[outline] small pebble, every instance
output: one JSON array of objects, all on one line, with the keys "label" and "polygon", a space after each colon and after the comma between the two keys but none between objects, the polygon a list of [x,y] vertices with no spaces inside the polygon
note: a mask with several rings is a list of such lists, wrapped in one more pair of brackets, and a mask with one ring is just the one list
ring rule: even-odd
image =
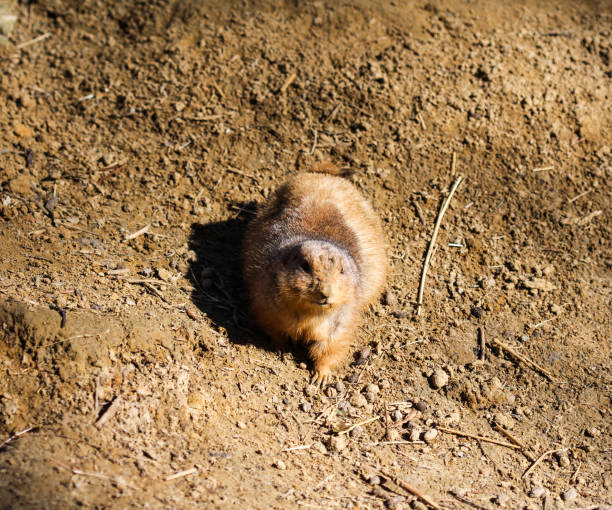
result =
[{"label": "small pebble", "polygon": [[338,381],[335,386],[338,393],[342,393],[345,391],[346,387],[346,386],[342,381]]},{"label": "small pebble", "polygon": [[365,397],[368,403],[372,403],[376,401],[377,397],[377,393],[371,392],[367,392],[366,394],[365,392]]},{"label": "small pebble", "polygon": [[172,273],[169,271],[163,268],[157,268],[157,274],[160,279],[164,281],[170,281],[172,278]]},{"label": "small pebble", "polygon": [[245,422],[239,421],[237,423],[237,427],[241,429],[246,429],[247,426]]},{"label": "small pebble", "polygon": [[560,466],[566,468],[570,466],[571,464],[570,460],[568,456],[565,452],[562,452],[557,455],[558,461]]},{"label": "small pebble", "polygon": [[475,318],[480,319],[481,318],[483,314],[483,310],[482,308],[478,306],[475,306],[471,308],[471,313]]},{"label": "small pebble", "polygon": [[410,429],[409,436],[409,440],[412,441],[419,441],[421,436],[422,430],[418,427],[414,427]]},{"label": "small pebble", "polygon": [[325,392],[328,397],[332,398],[337,396],[338,392],[336,388],[332,386],[328,386]]},{"label": "small pebble", "polygon": [[585,434],[589,437],[593,437],[593,438],[597,437],[602,433],[595,427],[589,427],[585,432]]},{"label": "small pebble", "polygon": [[438,435],[438,430],[434,428],[430,428],[432,429],[427,430],[423,436],[424,441],[429,444],[433,443],[436,439]]},{"label": "small pebble", "polygon": [[360,408],[365,406],[368,402],[365,396],[360,393],[355,392],[351,397],[349,400],[350,404],[357,408]]},{"label": "small pebble", "polygon": [[305,395],[311,397],[317,394],[319,389],[316,385],[308,384],[304,389],[304,391]]},{"label": "small pebble", "polygon": [[448,374],[443,370],[441,368],[437,367],[434,371],[430,379],[431,382],[434,388],[438,389],[442,388],[448,384],[449,378]]},{"label": "small pebble", "polygon": [[394,306],[397,302],[397,300],[395,296],[391,291],[387,290],[383,295],[383,301],[385,305],[390,306]]},{"label": "small pebble", "polygon": [[530,492],[529,493],[529,497],[539,499],[543,498],[546,494],[546,489],[540,486],[537,485],[532,487]]},{"label": "small pebble", "polygon": [[365,393],[371,392],[376,394],[379,393],[380,389],[379,388],[376,384],[369,384],[365,386],[364,391]]},{"label": "small pebble", "polygon": [[346,448],[348,444],[348,440],[345,433],[342,435],[334,436],[330,438],[328,445],[330,450],[338,452]]},{"label": "small pebble", "polygon": [[500,494],[496,496],[495,495],[494,501],[498,506],[502,507],[506,507],[510,501],[510,497],[508,495],[504,494]]},{"label": "small pebble", "polygon": [[574,501],[578,495],[578,493],[575,488],[571,487],[561,494],[562,499],[567,503],[570,503]]},{"label": "small pebble", "polygon": [[361,426],[356,426],[356,427],[352,429],[349,433],[350,437],[355,438],[359,437],[362,433],[363,431],[363,427]]},{"label": "small pebble", "polygon": [[308,413],[309,412],[310,412],[312,408],[312,404],[309,402],[303,402],[300,406],[301,410]]},{"label": "small pebble", "polygon": [[275,467],[280,470],[286,470],[287,467],[285,462],[279,459],[280,460],[276,460],[273,464],[273,467]]},{"label": "small pebble", "polygon": [[403,419],[403,415],[401,411],[397,410],[395,410],[391,415],[391,417],[394,422],[398,422],[402,420]]},{"label": "small pebble", "polygon": [[371,348],[366,346],[361,350],[357,359],[354,363],[354,365],[360,365],[365,363],[368,359],[371,353]]},{"label": "small pebble", "polygon": [[420,401],[415,404],[415,407],[419,412],[424,413],[428,411],[428,407],[427,403],[423,401]]},{"label": "small pebble", "polygon": [[391,441],[398,441],[401,439],[401,435],[399,431],[397,429],[393,428],[389,430],[388,436],[388,440]]},{"label": "small pebble", "polygon": [[381,478],[377,475],[371,475],[371,476],[367,478],[368,483],[369,483],[372,485],[380,485],[381,481]]}]

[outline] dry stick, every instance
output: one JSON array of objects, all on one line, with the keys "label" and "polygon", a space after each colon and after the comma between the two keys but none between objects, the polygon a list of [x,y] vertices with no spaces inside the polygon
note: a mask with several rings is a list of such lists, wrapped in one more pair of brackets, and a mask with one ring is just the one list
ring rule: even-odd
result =
[{"label": "dry stick", "polygon": [[254,176],[241,171],[233,168],[227,168],[227,170],[228,172],[243,176],[251,179],[255,181],[259,180]]},{"label": "dry stick", "polygon": [[385,432],[385,436],[388,441],[392,440],[391,439],[389,435],[389,418],[388,407],[386,402],[384,402],[384,412]]},{"label": "dry stick", "polygon": [[391,479],[395,483],[413,495],[420,499],[425,503],[436,510],[443,510],[441,506],[436,503],[430,498],[400,479],[395,477],[383,470],[380,470],[380,473],[385,477]]},{"label": "dry stick", "polygon": [[297,76],[297,72],[294,71],[287,79],[281,87],[279,92],[281,93],[279,94],[284,94],[293,81],[295,80]]},{"label": "dry stick", "polygon": [[450,172],[451,177],[454,177],[456,172],[456,152],[454,151],[452,152],[451,165],[451,174]]},{"label": "dry stick", "polygon": [[124,240],[126,241],[131,240],[137,237],[146,233],[149,229],[151,225],[147,224],[146,226],[137,231],[130,234],[126,235]]},{"label": "dry stick", "polygon": [[486,345],[484,328],[480,326],[479,331],[479,360],[481,361],[485,361],[485,354]]},{"label": "dry stick", "polygon": [[529,461],[533,462],[535,459],[531,453],[527,450],[524,444],[507,431],[497,424],[495,424],[494,427],[499,432],[513,443],[520,447],[522,452]]},{"label": "dry stick", "polygon": [[536,466],[542,462],[548,455],[561,451],[566,450],[566,448],[562,449],[554,449],[544,452],[538,459],[534,461],[530,467],[523,473],[522,478],[526,477],[534,470]]},{"label": "dry stick", "polygon": [[180,478],[196,473],[198,469],[194,467],[189,469],[181,471],[167,477],[166,477],[165,481],[170,481],[175,479]]},{"label": "dry stick", "polygon": [[377,420],[381,418],[381,416],[376,416],[372,418],[370,418],[361,422],[356,423],[347,428],[339,432],[338,431],[338,435],[346,434],[348,433],[357,427],[360,426],[364,425]]},{"label": "dry stick", "polygon": [[480,505],[469,500],[463,496],[460,495],[454,491],[449,491],[449,494],[459,501],[473,508],[475,508],[479,510],[488,510],[488,508]]},{"label": "dry stick", "polygon": [[516,359],[526,364],[531,367],[535,370],[543,375],[552,382],[555,381],[554,377],[547,371],[543,368],[538,365],[534,362],[520,354],[515,350],[498,340],[494,338],[490,340],[501,349],[505,350],[509,353]]},{"label": "dry stick", "polygon": [[547,166],[549,167],[545,167],[535,168],[531,171],[533,172],[538,172],[545,171],[554,170],[554,166]]},{"label": "dry stick", "polygon": [[118,396],[107,409],[100,417],[95,423],[96,428],[101,429],[117,412],[122,402],[121,396]]},{"label": "dry stick", "polygon": [[290,447],[282,450],[282,452],[289,452],[302,450],[306,450],[311,448],[311,445],[300,445],[298,446]]},{"label": "dry stick", "polygon": [[20,44],[16,46],[16,49],[22,49],[33,44],[40,42],[52,36],[52,34],[48,32],[44,34],[37,37],[33,39]]},{"label": "dry stick", "polygon": [[426,276],[428,268],[433,251],[440,226],[444,215],[454,193],[463,179],[463,175],[460,175],[455,182],[446,200],[440,210],[436,221],[426,256],[420,282],[417,303],[417,315],[420,314],[423,302],[423,296]]},{"label": "dry stick", "polygon": [[32,426],[14,434],[1,443],[0,444],[0,448],[1,448],[10,442],[19,437],[23,435],[37,427],[38,426]]},{"label": "dry stick", "polygon": [[416,445],[425,444],[425,442],[419,440],[415,441],[401,440],[397,440],[393,441],[384,441],[369,443],[368,446],[373,446],[394,445],[406,445],[404,444]]},{"label": "dry stick", "polygon": [[579,194],[568,200],[569,203],[572,203],[577,200],[581,198],[586,195],[592,191],[594,190],[590,189]]},{"label": "dry stick", "polygon": [[515,444],[508,443],[490,438],[463,432],[445,428],[437,427],[438,430],[444,433],[455,435],[478,440],[502,446],[513,449],[521,449],[521,447]]}]

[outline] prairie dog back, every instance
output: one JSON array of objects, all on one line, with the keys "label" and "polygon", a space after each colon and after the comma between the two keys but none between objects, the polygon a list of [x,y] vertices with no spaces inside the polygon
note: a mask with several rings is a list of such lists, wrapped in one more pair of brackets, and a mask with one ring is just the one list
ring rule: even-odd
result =
[{"label": "prairie dog back", "polygon": [[[289,341],[300,341],[307,345],[315,370],[314,381],[320,383],[325,380],[333,367],[346,353],[362,310],[380,294],[386,278],[386,248],[381,223],[369,203],[349,181],[336,175],[308,172],[291,178],[275,192],[268,202],[261,207],[249,228],[245,241],[244,258],[244,274],[251,301],[251,311],[257,321],[276,343],[283,346]],[[322,171],[333,171],[334,167],[325,167]]]}]

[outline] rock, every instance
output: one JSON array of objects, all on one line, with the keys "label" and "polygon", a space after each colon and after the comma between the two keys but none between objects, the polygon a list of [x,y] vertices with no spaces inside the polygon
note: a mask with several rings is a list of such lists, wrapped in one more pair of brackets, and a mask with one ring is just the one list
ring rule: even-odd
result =
[{"label": "rock", "polygon": [[338,393],[342,393],[345,391],[346,387],[346,386],[342,381],[338,381],[335,386]]},{"label": "rock", "polygon": [[409,440],[412,441],[419,441],[421,436],[422,431],[420,427],[414,427],[410,429],[409,434]]},{"label": "rock", "polygon": [[157,268],[157,274],[160,279],[164,281],[171,281],[172,277],[172,273],[169,271],[163,268]]},{"label": "rock", "polygon": [[546,494],[546,489],[540,486],[536,485],[531,488],[531,490],[528,495],[532,498],[539,499],[543,498]]},{"label": "rock", "polygon": [[301,410],[308,413],[309,412],[310,412],[312,408],[312,404],[308,402],[303,402],[300,406]]},{"label": "rock", "polygon": [[447,385],[449,378],[448,374],[443,370],[441,368],[437,367],[430,378],[431,383],[434,388],[440,389]]},{"label": "rock", "polygon": [[535,278],[531,279],[524,279],[522,283],[523,283],[524,287],[530,290],[534,290],[542,291],[546,292],[551,291],[556,289],[556,286],[552,283],[540,278]]},{"label": "rock", "polygon": [[336,388],[332,386],[328,386],[330,387],[327,387],[325,393],[328,397],[332,398],[337,396],[338,392]]},{"label": "rock", "polygon": [[283,461],[279,459],[273,462],[273,467],[275,467],[280,470],[286,470],[287,468],[286,463]]},{"label": "rock", "polygon": [[369,392],[377,394],[380,390],[378,386],[375,384],[369,384],[365,386],[364,391],[365,393],[369,393]]},{"label": "rock", "polygon": [[420,401],[415,404],[415,407],[419,412],[423,413],[427,412],[429,408],[428,407],[427,403],[424,401]]},{"label": "rock", "polygon": [[372,485],[380,485],[381,481],[381,479],[378,475],[372,474],[374,475],[370,475],[367,479],[368,483]]},{"label": "rock", "polygon": [[392,427],[389,431],[388,436],[388,440],[391,441],[398,441],[401,439],[401,435],[399,431],[397,429],[393,428]]},{"label": "rock", "polygon": [[365,392],[365,397],[368,403],[373,403],[375,402],[377,398],[377,394],[373,392],[367,392],[366,394]]},{"label": "rock", "polygon": [[560,466],[561,467],[569,467],[571,463],[569,458],[566,452],[560,452],[555,455],[557,459]]},{"label": "rock", "polygon": [[432,444],[436,439],[438,435],[438,430],[434,428],[430,428],[432,429],[427,430],[423,436],[424,441],[429,444]]},{"label": "rock", "polygon": [[578,493],[576,489],[572,487],[571,487],[561,494],[562,499],[567,503],[570,503],[574,501],[578,495]]},{"label": "rock", "polygon": [[308,384],[304,389],[304,394],[307,396],[311,397],[317,394],[318,390],[318,388],[316,385]]},{"label": "rock", "polygon": [[32,136],[33,134],[33,130],[23,124],[17,122],[14,126],[14,133],[17,137],[22,138],[27,138]]},{"label": "rock", "polygon": [[399,410],[395,410],[391,415],[391,417],[394,422],[398,422],[402,420],[403,419],[403,415],[401,411]]},{"label": "rock", "polygon": [[29,175],[25,174],[22,174],[17,177],[13,179],[8,183],[9,191],[15,194],[27,195],[32,193],[32,187],[34,183],[33,179]]},{"label": "rock", "polygon": [[366,398],[363,394],[355,392],[351,397],[349,400],[350,404],[357,408],[361,408],[365,406],[368,402]]},{"label": "rock", "polygon": [[239,421],[237,423],[237,427],[241,429],[246,429],[247,426],[245,422]]},{"label": "rock", "polygon": [[331,437],[328,443],[328,446],[331,451],[339,452],[345,449],[348,444],[348,439],[345,434],[341,434],[343,435],[339,435]]},{"label": "rock", "polygon": [[482,317],[483,313],[483,309],[479,306],[473,306],[470,311],[471,315],[478,319],[479,319]]},{"label": "rock", "polygon": [[508,495],[504,494],[500,494],[494,497],[494,501],[498,506],[502,507],[506,507],[510,501],[510,497]]},{"label": "rock", "polygon": [[395,296],[391,291],[387,290],[383,295],[383,303],[388,306],[394,306],[397,302],[397,300]]}]

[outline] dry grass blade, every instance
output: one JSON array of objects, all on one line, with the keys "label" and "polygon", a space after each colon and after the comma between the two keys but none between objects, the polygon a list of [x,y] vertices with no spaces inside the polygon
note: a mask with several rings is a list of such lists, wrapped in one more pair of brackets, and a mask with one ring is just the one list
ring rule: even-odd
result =
[{"label": "dry grass blade", "polygon": [[434,228],[424,263],[419,288],[417,302],[417,315],[420,314],[423,302],[423,296],[426,277],[431,258],[436,241],[439,229],[444,215],[455,192],[464,178],[460,175],[455,182],[447,198],[443,204],[439,212]]}]

